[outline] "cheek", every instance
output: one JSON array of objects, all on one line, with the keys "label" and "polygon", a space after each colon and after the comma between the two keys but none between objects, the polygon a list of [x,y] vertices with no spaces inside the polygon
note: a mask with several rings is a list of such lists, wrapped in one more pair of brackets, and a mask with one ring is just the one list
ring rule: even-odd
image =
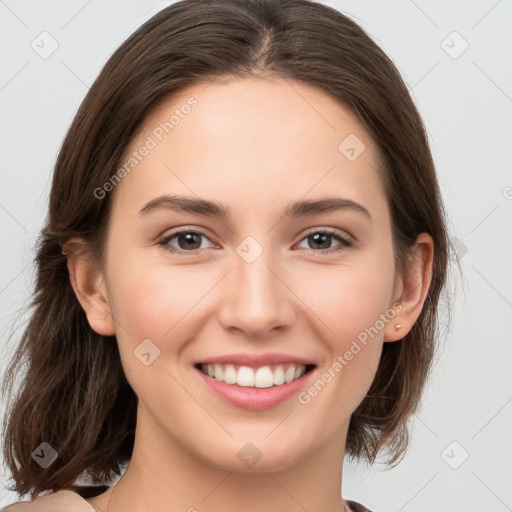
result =
[{"label": "cheek", "polygon": [[[356,263],[326,268],[316,271],[313,278],[306,279],[307,272],[303,273],[302,287],[293,288],[318,318],[316,324],[319,330],[319,337],[324,343],[328,356],[323,363],[316,382],[312,388],[308,389],[299,402],[305,405],[311,402],[311,406],[329,410],[334,423],[338,422],[347,411],[353,411],[365,396],[372,382],[379,363],[383,341],[383,327],[392,320],[395,312],[388,309],[394,280],[394,266],[391,249],[389,253],[381,252],[379,259],[369,255],[362,255]],[[294,282],[298,285],[301,281],[296,273]]]},{"label": "cheek", "polygon": [[[208,272],[182,265],[175,266],[152,262],[139,256],[130,256],[127,250],[121,264],[111,266],[109,286],[114,291],[113,308],[115,318],[117,339],[123,368],[132,387],[143,402],[153,404],[157,409],[164,412],[175,403],[185,409],[189,403],[189,397],[170,375],[176,376],[180,382],[183,377],[179,377],[186,354],[186,349],[190,340],[196,338],[205,324],[204,308],[208,302],[203,299],[217,279]],[[201,413],[194,409],[195,414]]]},{"label": "cheek", "polygon": [[115,292],[114,313],[119,324],[126,326],[131,338],[149,338],[158,343],[171,339],[180,339],[175,333],[183,331],[183,326],[191,327],[187,324],[193,316],[195,306],[200,307],[200,300],[208,291],[214,282],[211,272],[185,265],[169,265],[156,263],[140,258],[127,256],[123,259],[123,263],[116,266],[110,273],[110,286]]},{"label": "cheek", "polygon": [[174,366],[180,362],[179,358],[183,349],[205,322],[205,308],[209,305],[208,294],[221,276],[208,265],[193,265],[162,263],[164,259],[161,253],[152,249],[135,250],[127,248],[116,256],[113,251],[109,271],[109,287],[113,293],[111,304],[115,319],[117,337],[125,368],[133,364],[133,354],[142,341],[148,339],[152,341],[160,351],[159,357],[155,362],[159,365]]},{"label": "cheek", "polygon": [[[318,326],[323,326],[322,337],[330,341],[331,348],[338,352],[345,349],[346,344],[357,337],[364,330],[373,326],[386,311],[392,296],[394,277],[394,266],[391,249],[388,255],[384,250],[376,257],[371,253],[357,255],[338,265],[317,265],[312,272],[313,266],[296,269],[290,274],[289,278],[293,284],[294,293],[303,301],[309,311],[309,316],[316,315]],[[382,330],[380,322],[377,327]]]}]

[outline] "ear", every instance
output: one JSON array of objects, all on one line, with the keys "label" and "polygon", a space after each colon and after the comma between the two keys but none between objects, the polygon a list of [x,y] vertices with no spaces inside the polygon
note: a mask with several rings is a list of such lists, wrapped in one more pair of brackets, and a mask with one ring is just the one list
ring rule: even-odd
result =
[{"label": "ear", "polygon": [[67,256],[69,276],[71,284],[76,296],[85,312],[89,323],[92,329],[99,334],[108,336],[115,334],[115,327],[107,294],[104,277],[87,250],[87,242],[80,238],[73,238],[64,244],[62,253]]},{"label": "ear", "polygon": [[407,268],[406,276],[398,278],[397,289],[393,303],[399,303],[401,307],[394,308],[397,312],[391,321],[387,323],[384,329],[384,341],[387,342],[397,341],[405,337],[410,331],[420,314],[422,310],[431,282],[434,247],[433,241],[430,235],[426,233],[422,233],[418,237],[415,244],[412,249],[412,257]]}]

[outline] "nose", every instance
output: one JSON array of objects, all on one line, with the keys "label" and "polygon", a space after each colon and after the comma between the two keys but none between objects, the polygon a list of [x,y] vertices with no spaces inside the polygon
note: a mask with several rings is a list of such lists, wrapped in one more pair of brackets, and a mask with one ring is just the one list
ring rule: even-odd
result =
[{"label": "nose", "polygon": [[224,328],[231,331],[240,331],[246,338],[261,338],[268,335],[274,331],[280,333],[295,322],[294,295],[287,281],[287,274],[268,250],[264,250],[254,261],[247,260],[237,254],[234,258],[234,266],[224,280],[218,318]]}]

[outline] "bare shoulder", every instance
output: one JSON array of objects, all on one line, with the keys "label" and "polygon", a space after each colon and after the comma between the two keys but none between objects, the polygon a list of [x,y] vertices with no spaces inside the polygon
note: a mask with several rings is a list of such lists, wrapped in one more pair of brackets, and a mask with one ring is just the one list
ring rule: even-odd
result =
[{"label": "bare shoulder", "polygon": [[61,490],[54,493],[38,497],[31,501],[20,501],[9,505],[1,509],[0,512],[95,512],[94,508],[86,501],[75,492],[70,490]]}]

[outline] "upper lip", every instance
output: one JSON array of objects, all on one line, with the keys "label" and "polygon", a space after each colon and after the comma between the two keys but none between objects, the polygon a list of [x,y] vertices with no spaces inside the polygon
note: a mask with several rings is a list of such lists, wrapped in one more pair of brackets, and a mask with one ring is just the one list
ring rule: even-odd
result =
[{"label": "upper lip", "polygon": [[213,356],[202,360],[197,364],[232,364],[241,366],[258,367],[275,364],[287,363],[309,365],[315,365],[312,361],[292,355],[277,353],[254,354],[240,353],[236,353],[217,356]]}]

